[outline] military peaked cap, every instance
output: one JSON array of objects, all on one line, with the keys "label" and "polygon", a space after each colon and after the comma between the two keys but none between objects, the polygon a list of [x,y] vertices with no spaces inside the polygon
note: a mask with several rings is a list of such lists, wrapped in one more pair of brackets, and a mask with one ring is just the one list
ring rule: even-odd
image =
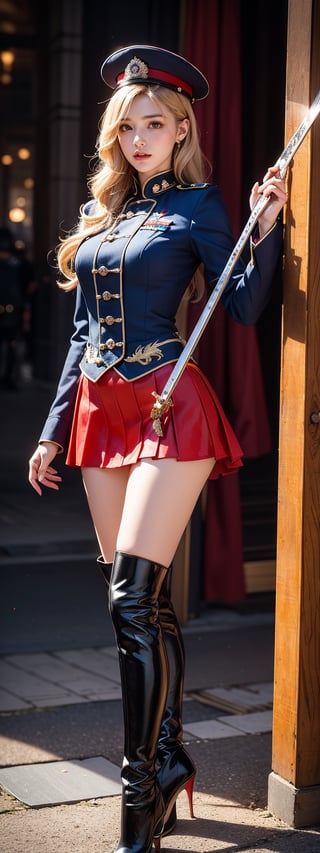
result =
[{"label": "military peaked cap", "polygon": [[179,55],[167,50],[153,46],[145,45],[131,45],[120,49],[109,56],[104,62],[101,69],[101,75],[105,83],[113,90],[121,85],[133,83],[144,85],[149,83],[161,85],[183,94],[190,98],[192,102],[203,99],[208,95],[209,89],[208,82],[202,73],[191,63]]}]

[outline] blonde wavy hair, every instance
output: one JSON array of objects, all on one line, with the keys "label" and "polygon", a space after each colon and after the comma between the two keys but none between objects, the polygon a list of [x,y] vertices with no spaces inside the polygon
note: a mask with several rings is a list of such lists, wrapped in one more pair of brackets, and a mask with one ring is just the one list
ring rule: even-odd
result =
[{"label": "blonde wavy hair", "polygon": [[200,147],[197,123],[190,101],[184,95],[158,85],[143,86],[139,84],[129,84],[123,86],[114,92],[101,119],[97,144],[98,163],[93,174],[88,180],[88,186],[95,203],[89,214],[85,212],[85,207],[81,206],[79,221],[74,231],[60,241],[57,251],[58,268],[66,280],[56,282],[64,290],[71,290],[77,286],[78,280],[74,272],[74,261],[78,247],[84,239],[112,225],[134,185],[135,171],[125,158],[121,150],[118,139],[120,124],[127,115],[132,102],[137,96],[146,95],[156,104],[165,106],[174,116],[178,124],[185,118],[189,118],[189,128],[185,137],[179,144],[174,144],[172,166],[178,183],[193,183],[204,181],[205,163]]}]

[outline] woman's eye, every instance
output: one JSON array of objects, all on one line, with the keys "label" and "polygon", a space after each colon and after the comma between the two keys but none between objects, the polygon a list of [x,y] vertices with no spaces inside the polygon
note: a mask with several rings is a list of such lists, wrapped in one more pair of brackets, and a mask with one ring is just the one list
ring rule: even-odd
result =
[{"label": "woman's eye", "polygon": [[119,132],[124,132],[128,130],[131,130],[131,128],[129,124],[124,123],[122,124],[121,124],[119,128]]},{"label": "woman's eye", "polygon": [[154,129],[157,129],[162,127],[163,126],[161,122],[156,120],[151,122],[150,123],[150,127]]}]

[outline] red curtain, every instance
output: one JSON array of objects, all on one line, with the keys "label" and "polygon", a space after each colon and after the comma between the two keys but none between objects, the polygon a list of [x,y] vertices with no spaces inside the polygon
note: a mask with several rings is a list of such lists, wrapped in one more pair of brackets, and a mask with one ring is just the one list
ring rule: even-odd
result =
[{"label": "red curtain", "polygon": [[[210,91],[208,98],[196,104],[195,109],[201,136],[201,145],[207,159],[212,166],[211,182],[220,186],[232,222],[235,238],[239,236],[241,228],[240,218],[242,175],[242,130],[241,126],[242,102],[240,26],[240,0],[188,0],[186,22],[185,57],[199,67],[209,81]],[[264,392],[258,344],[255,327],[244,327],[232,320],[219,304],[199,345],[198,361],[217,392],[244,451],[245,457],[255,457],[271,451],[272,445]],[[242,527],[239,480],[239,475],[232,475],[208,483],[204,544],[203,598],[208,601],[227,602],[241,601],[245,596]],[[188,334],[192,330],[204,303],[189,307]]]}]

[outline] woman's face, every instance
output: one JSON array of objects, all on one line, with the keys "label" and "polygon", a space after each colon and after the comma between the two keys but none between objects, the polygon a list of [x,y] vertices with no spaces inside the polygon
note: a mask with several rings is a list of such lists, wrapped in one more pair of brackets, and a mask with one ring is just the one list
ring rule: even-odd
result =
[{"label": "woman's face", "polygon": [[118,138],[121,150],[126,159],[137,171],[141,183],[145,183],[148,179],[155,175],[170,169],[172,162],[172,156],[174,145],[185,137],[189,126],[189,119],[185,118],[179,123],[170,111],[163,105],[158,102],[154,103],[147,95],[138,95],[132,102],[127,113],[123,118],[120,124]]}]

